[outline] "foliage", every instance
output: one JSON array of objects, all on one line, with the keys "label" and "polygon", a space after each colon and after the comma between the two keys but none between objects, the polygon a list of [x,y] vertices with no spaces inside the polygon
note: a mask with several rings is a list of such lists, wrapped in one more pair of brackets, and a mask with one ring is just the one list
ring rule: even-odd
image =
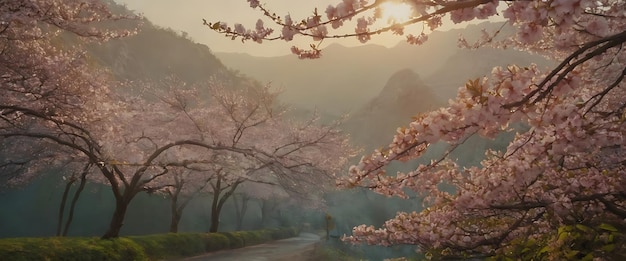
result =
[{"label": "foliage", "polygon": [[108,260],[148,260],[141,246],[136,243],[132,240],[125,238],[120,238],[109,240],[104,240],[96,238],[66,238],[54,237],[52,238],[18,238],[0,239],[0,259],[5,260],[77,260],[99,260],[103,261]]},{"label": "foliage", "polygon": [[229,248],[239,248],[244,246],[244,240],[241,236],[240,234],[231,232],[218,232],[216,233],[225,236],[229,241]]},{"label": "foliage", "polygon": [[515,259],[530,260],[592,260],[597,257],[613,260],[620,260],[625,258],[624,249],[626,237],[623,232],[625,228],[618,228],[608,223],[601,223],[594,226],[588,226],[581,224],[560,226],[557,230],[536,239],[529,239],[523,238],[517,239],[510,251],[488,259],[491,260],[511,260]]},{"label": "foliage", "polygon": [[252,231],[221,232],[215,233],[176,233],[160,234],[141,236],[131,236],[129,238],[145,249],[146,255],[152,259],[159,259],[191,256],[214,251],[238,248],[254,245],[274,240],[283,239],[296,236],[295,230],[291,228],[279,228],[277,229],[268,229]]},{"label": "foliage", "polygon": [[144,248],[146,255],[150,257],[160,257],[158,258],[188,256],[197,255],[206,252],[205,241],[219,241],[220,237],[213,238],[209,235],[194,233],[169,233],[167,234],[159,234],[140,236],[131,236],[129,238]]},{"label": "foliage", "polygon": [[241,238],[242,236],[245,245],[252,245],[259,244],[263,242],[267,242],[267,241],[271,240],[271,234],[269,233],[264,233],[260,231],[243,231],[237,233],[241,233]]},{"label": "foliage", "polygon": [[[544,69],[534,65],[526,67],[502,64],[485,77],[468,80],[446,107],[417,115],[404,127],[399,128],[391,143],[362,158],[339,183],[343,187],[363,186],[385,195],[406,198],[414,193],[425,197],[423,212],[399,213],[379,228],[363,225],[355,228],[347,241],[381,245],[412,244],[436,258],[466,258],[507,257],[509,252],[551,259],[587,258],[612,259],[612,249],[624,249],[624,242],[608,228],[623,228],[626,224],[626,138],[626,105],[624,101],[626,69],[626,12],[626,2],[617,0],[600,0],[494,1],[490,0],[444,1],[367,1],[345,0],[303,19],[277,15],[259,1],[248,0],[252,8],[259,9],[272,23],[267,27],[261,19],[252,30],[238,24],[232,27],[222,22],[205,24],[215,31],[246,41],[281,40],[290,41],[295,37],[305,36],[317,41],[329,38],[354,37],[365,43],[379,33],[390,32],[402,36],[411,24],[417,33],[406,36],[409,43],[420,44],[427,40],[429,32],[437,29],[448,19],[455,23],[493,18],[500,13],[515,33],[497,40],[500,31],[486,32],[475,44],[459,38],[459,45],[466,48],[478,48],[487,45],[505,48],[511,47],[540,54],[557,63],[556,67]],[[501,151],[488,150],[480,166],[463,166],[450,154],[475,134],[491,139],[504,132],[516,132],[515,138]],[[386,171],[392,163],[423,160],[428,149],[435,143],[447,143],[448,149],[442,155],[407,172],[390,173]],[[405,3],[412,13],[405,21],[380,21],[386,2]],[[301,58],[318,58],[322,54],[318,44],[307,51],[293,46],[292,51]],[[342,28],[356,19],[354,33],[342,33]],[[513,129],[514,124],[525,128]]]},{"label": "foliage", "polygon": [[292,227],[289,227],[285,228],[271,228],[266,230],[269,232],[271,238],[275,240],[287,238],[295,236],[299,234],[299,230],[296,228]]},{"label": "foliage", "polygon": [[188,257],[214,251],[243,247],[296,236],[296,230],[292,228],[278,228],[265,230],[211,233],[173,233],[126,237],[111,239],[106,239],[75,237],[27,238],[10,238],[0,239],[0,260],[77,260],[134,260],[159,260],[171,258]]}]

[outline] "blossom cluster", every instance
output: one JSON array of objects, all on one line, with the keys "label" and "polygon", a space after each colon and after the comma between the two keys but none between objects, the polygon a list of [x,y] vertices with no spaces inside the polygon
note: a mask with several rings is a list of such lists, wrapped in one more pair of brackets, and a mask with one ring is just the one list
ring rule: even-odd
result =
[{"label": "blossom cluster", "polygon": [[[353,235],[345,240],[375,244],[414,244],[423,249],[451,255],[477,253],[506,255],[515,245],[511,243],[519,237],[538,239],[561,226],[576,223],[595,224],[609,220],[623,224],[625,183],[624,150],[626,145],[623,96],[626,92],[626,86],[623,81],[626,70],[626,55],[620,48],[626,41],[626,16],[623,12],[624,4],[618,1],[518,1],[508,4],[503,13],[518,33],[497,45],[509,45],[540,53],[561,63],[556,68],[539,70],[536,66],[522,67],[512,66],[494,68],[490,76],[468,81],[446,107],[419,115],[405,128],[400,128],[389,146],[362,158],[358,164],[350,168],[349,176],[339,182],[343,187],[364,186],[382,194],[405,197],[408,191],[424,196],[426,209],[420,212],[400,213],[378,229],[362,226],[354,228]],[[497,134],[510,131],[517,132],[504,151],[487,151],[481,165],[469,167],[459,166],[445,154],[440,158],[406,173],[389,174],[384,169],[393,162],[422,158],[430,145],[439,142],[449,143],[452,151],[474,134],[495,139]],[[458,22],[476,19],[483,7],[456,10],[452,17]],[[455,190],[441,189],[452,184]]]}]

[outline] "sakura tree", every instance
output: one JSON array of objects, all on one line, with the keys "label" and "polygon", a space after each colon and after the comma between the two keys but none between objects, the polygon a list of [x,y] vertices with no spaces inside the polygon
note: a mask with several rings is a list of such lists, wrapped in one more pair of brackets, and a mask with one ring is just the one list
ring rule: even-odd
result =
[{"label": "sakura tree", "polygon": [[[136,108],[144,111],[129,118],[128,122],[136,124],[142,122],[141,126],[159,126],[159,128],[131,129],[127,140],[144,140],[154,144],[170,139],[183,137],[224,149],[207,152],[186,148],[178,148],[163,154],[167,161],[176,163],[162,163],[169,167],[178,166],[193,170],[192,175],[176,176],[172,181],[172,176],[164,175],[155,180],[157,185],[153,189],[165,188],[167,192],[172,188],[172,184],[204,183],[202,190],[212,194],[210,232],[218,231],[220,212],[225,203],[242,183],[261,183],[275,186],[279,188],[265,187],[267,189],[277,189],[289,191],[304,198],[312,195],[331,185],[334,178],[334,173],[344,166],[354,149],[348,143],[347,136],[337,129],[336,125],[320,126],[315,118],[300,123],[286,118],[284,112],[285,108],[276,101],[277,94],[267,86],[240,86],[230,87],[217,80],[208,83],[209,98],[198,94],[205,86],[188,86],[173,77],[165,80],[160,88],[146,88],[146,93],[157,97],[156,101],[148,104],[138,102],[132,104],[142,104]],[[183,193],[191,194],[186,188]],[[128,152],[128,145],[123,146]]]},{"label": "sakura tree", "polygon": [[[136,17],[117,16],[110,13],[106,4],[100,1],[85,1],[60,0],[56,1],[4,1],[0,9],[2,55],[0,62],[1,87],[3,95],[0,99],[0,135],[3,143],[19,146],[25,138],[46,151],[43,158],[36,155],[33,161],[7,161],[6,167],[16,167],[21,173],[12,176],[10,181],[16,183],[24,182],[44,168],[50,167],[46,163],[61,165],[66,162],[80,162],[93,167],[81,172],[82,165],[76,164],[76,173],[86,173],[90,170],[96,171],[98,175],[88,175],[92,179],[110,184],[115,200],[115,209],[112,215],[110,225],[102,238],[111,238],[119,235],[129,204],[138,193],[150,190],[149,184],[170,171],[167,167],[181,163],[164,161],[161,156],[170,149],[183,146],[194,146],[212,150],[238,150],[234,148],[200,142],[196,137],[180,136],[153,137],[147,132],[138,134],[132,130],[145,128],[138,119],[145,115],[148,120],[155,119],[154,113],[145,110],[151,107],[144,100],[121,96],[121,85],[111,80],[106,72],[91,65],[81,50],[82,41],[93,41],[98,42],[130,34],[132,31],[120,29],[96,29],[116,27],[114,21],[122,19],[135,19]],[[16,146],[3,146],[3,149],[12,149]]]},{"label": "sakura tree", "polygon": [[278,186],[271,184],[261,183],[255,182],[257,183],[247,182],[249,183],[242,184],[238,190],[237,194],[232,196],[235,207],[237,223],[236,224],[237,230],[242,230],[244,218],[248,208],[248,204],[251,200],[258,203],[261,210],[261,221],[257,224],[260,226],[267,224],[268,212],[273,210],[279,201],[285,200],[289,198],[289,195],[282,189]]},{"label": "sakura tree", "polygon": [[[460,38],[459,45],[476,49],[486,45],[515,48],[541,54],[557,62],[554,68],[522,67],[507,64],[494,68],[489,76],[468,80],[446,107],[418,115],[405,127],[400,127],[389,145],[362,158],[338,184],[343,187],[364,186],[384,195],[404,197],[413,193],[424,196],[425,211],[398,214],[378,229],[364,225],[355,228],[348,241],[382,245],[413,244],[433,258],[501,257],[531,259],[587,259],[612,260],[624,258],[626,221],[625,138],[625,95],[626,54],[623,50],[626,40],[626,2],[617,0],[590,1],[586,0],[510,1],[477,0],[457,1],[368,1],[345,0],[303,19],[277,15],[259,1],[249,0],[250,6],[261,10],[263,16],[272,22],[267,27],[261,19],[253,30],[237,24],[232,27],[223,22],[204,23],[215,31],[243,40],[291,40],[295,37],[311,37],[315,42],[322,39],[353,37],[365,42],[381,33],[405,34],[405,28],[413,31],[405,37],[409,43],[419,44],[427,40],[429,32],[436,30],[445,22],[462,23],[501,16],[515,33],[500,40],[494,37],[501,32],[484,32],[484,37],[475,44]],[[504,151],[487,151],[482,165],[475,167],[460,166],[447,155],[474,134],[489,138],[506,131],[517,131],[515,136]],[[385,168],[394,162],[421,159],[430,146],[438,141],[450,144],[447,152],[410,172],[386,173]],[[404,20],[380,21],[388,3],[405,4],[411,15]],[[320,46],[312,43],[310,51],[293,46],[292,51],[301,58],[316,58],[321,56]],[[357,21],[353,32],[340,31],[351,21]],[[525,126],[524,130],[511,129],[512,123]],[[455,188],[452,192],[442,188],[451,185]]]},{"label": "sakura tree", "polygon": [[[103,175],[92,176],[92,180],[110,185],[116,200],[116,205],[109,229],[104,236],[105,238],[118,236],[130,203],[138,193],[159,191],[160,189],[181,187],[184,176],[175,170],[182,168],[194,170],[192,164],[214,164],[208,157],[214,153],[225,151],[255,157],[255,151],[249,148],[222,145],[214,140],[203,138],[208,133],[196,131],[200,123],[193,120],[188,111],[182,112],[172,107],[176,104],[159,101],[151,101],[137,96],[116,104],[102,104],[101,110],[105,110],[111,105],[110,117],[106,121],[102,121],[100,127],[92,132],[98,141],[100,146],[98,166]],[[177,216],[183,209],[174,201],[172,207],[176,206],[172,223],[177,223]],[[212,177],[192,175],[203,180],[205,184]],[[191,178],[186,182],[195,182]],[[202,110],[197,113],[208,113]],[[181,195],[175,192],[171,195]]]},{"label": "sakura tree", "polygon": [[[172,184],[164,184],[160,190],[154,190],[157,192],[165,193],[170,199],[171,218],[169,232],[177,234],[180,221],[184,210],[191,201],[206,188],[210,181],[218,175],[221,169],[214,170],[212,169],[204,169],[192,166],[187,166],[182,168],[172,168],[168,177],[172,180]],[[153,191],[150,189],[149,193]]]},{"label": "sakura tree", "polygon": [[110,90],[104,75],[99,69],[88,66],[84,52],[80,51],[82,43],[86,41],[99,42],[128,35],[134,32],[127,29],[107,30],[95,29],[99,25],[123,19],[133,19],[133,17],[112,15],[106,5],[99,1],[59,0],[47,1],[4,1],[0,9],[0,45],[2,52],[0,59],[1,86],[3,94],[1,98],[3,122],[10,125],[19,123],[19,109],[23,107],[49,116],[64,117],[68,120],[87,119],[86,112],[78,113],[87,106],[91,106],[83,96],[93,96],[104,97]]},{"label": "sakura tree", "polygon": [[[132,18],[113,15],[103,3],[96,1],[55,0],[51,1],[19,1],[4,1],[0,7],[0,49],[2,54],[0,58],[0,90],[3,94],[0,98],[0,129],[33,126],[28,117],[38,114],[45,117],[55,117],[59,119],[85,122],[95,117],[88,114],[95,104],[84,97],[103,99],[110,92],[103,73],[87,64],[84,53],[79,51],[81,41],[92,41],[97,42],[119,37],[133,33],[128,30],[95,30],[96,24]],[[78,38],[74,47],[68,40],[66,47],[61,45],[61,35]],[[28,181],[31,176],[27,173],[11,180],[15,183],[20,183],[20,179]]]},{"label": "sakura tree", "polygon": [[[302,120],[286,118],[283,111],[279,113],[273,112],[274,116],[258,127],[246,130],[247,138],[254,137],[254,147],[277,159],[277,164],[272,163],[261,165],[262,169],[254,169],[247,183],[257,183],[255,184],[244,184],[243,193],[258,200],[261,204],[262,216],[262,224],[266,223],[269,212],[277,206],[275,200],[287,198],[310,208],[321,208],[323,204],[322,195],[331,189],[336,172],[342,169],[348,158],[352,157],[357,150],[349,144],[347,135],[339,129],[340,122],[335,122],[328,125],[319,124],[319,118],[315,113],[310,119]],[[232,119],[227,121],[241,122],[236,114],[230,114]],[[241,142],[253,142],[242,137]],[[241,211],[239,218],[243,218],[244,211]],[[226,102],[230,106],[236,103]],[[243,201],[241,207],[245,206]]]},{"label": "sakura tree", "polygon": [[[88,63],[81,46],[87,42],[101,42],[135,33],[132,29],[127,29],[115,22],[121,20],[138,19],[134,16],[116,15],[110,12],[108,6],[100,1],[59,0],[45,1],[26,1],[3,1],[0,7],[0,90],[2,94],[0,98],[0,137],[3,144],[3,169],[10,170],[11,176],[6,177],[8,185],[20,185],[28,182],[43,170],[60,167],[71,173],[81,173],[85,161],[89,164],[90,159],[80,149],[86,149],[92,152],[98,148],[85,148],[82,138],[90,138],[85,127],[88,123],[98,122],[102,116],[95,112],[99,101],[107,100],[113,84],[100,69],[95,68]],[[74,197],[68,219],[63,234],[67,233],[79,189]],[[60,210],[58,234],[60,233],[64,205],[67,193],[64,194]],[[68,188],[76,181],[75,175],[67,179]],[[105,23],[108,29],[98,29]]]},{"label": "sakura tree", "polygon": [[[133,30],[115,29],[117,20],[138,18],[114,15],[102,1],[63,0],[33,1],[4,1],[0,7],[0,45],[2,52],[0,59],[1,90],[3,94],[0,98],[0,136],[7,145],[4,149],[12,149],[21,144],[43,149],[46,153],[41,155],[33,154],[35,160],[23,161],[9,160],[3,165],[17,170],[20,174],[11,176],[10,182],[17,184],[26,182],[44,168],[50,168],[49,163],[62,166],[64,162],[83,162],[93,170],[101,173],[88,177],[110,184],[116,204],[109,228],[103,238],[118,237],[129,204],[137,194],[148,189],[146,185],[156,178],[167,173],[167,168],[153,163],[162,153],[173,147],[199,143],[191,140],[163,141],[150,151],[142,150],[147,144],[145,137],[123,135],[137,124],[129,121],[143,110],[131,106],[135,100],[119,96],[119,84],[111,80],[106,72],[89,64],[81,44],[87,41],[100,42],[130,34]],[[87,173],[90,168],[81,172],[82,165],[76,164],[75,173]],[[70,177],[67,184],[73,183],[75,179]],[[213,149],[218,149],[205,144],[199,144]],[[24,143],[24,138],[32,142]],[[70,170],[70,166],[63,165]]]}]

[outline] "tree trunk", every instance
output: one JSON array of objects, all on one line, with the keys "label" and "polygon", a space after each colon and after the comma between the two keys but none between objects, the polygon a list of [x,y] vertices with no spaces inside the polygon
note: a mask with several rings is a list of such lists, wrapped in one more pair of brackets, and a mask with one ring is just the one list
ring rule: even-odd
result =
[{"label": "tree trunk", "polygon": [[233,200],[235,204],[236,212],[236,220],[237,218],[236,230],[240,231],[242,228],[243,220],[247,211],[247,209],[248,203],[250,199],[249,195],[241,194],[241,206],[239,205],[237,200],[235,196],[233,196]]},{"label": "tree trunk", "polygon": [[[179,232],[178,231],[178,226],[182,217],[183,212],[186,207],[191,201],[194,197],[195,196],[182,197],[182,202],[179,201],[180,194],[180,190],[178,190],[174,193],[177,193],[171,195],[172,200],[171,201],[171,210],[172,218],[170,224],[170,232],[175,233]],[[196,194],[198,193],[193,193]]]},{"label": "tree trunk", "polygon": [[170,192],[171,202],[171,216],[170,227],[169,232],[173,233],[177,233],[178,231],[178,226],[180,222],[180,220],[182,216],[182,212],[188,200],[184,202],[183,203],[179,208],[178,203],[179,196],[180,192],[180,188],[176,188],[175,192],[171,193]]},{"label": "tree trunk", "polygon": [[102,236],[102,239],[109,239],[118,237],[124,222],[125,216],[130,200],[126,200],[124,196],[121,198],[116,200],[116,206],[109,227],[108,231]]},{"label": "tree trunk", "polygon": [[[210,181],[211,177],[206,180],[203,185],[199,187],[188,196],[184,196],[182,193],[185,182],[179,175],[174,175],[175,183],[174,190],[167,190],[169,195],[171,199],[171,212],[170,233],[178,233],[178,226],[182,217],[183,211],[193,198],[195,198],[204,188]],[[179,205],[179,199],[182,199],[182,203]]]},{"label": "tree trunk", "polygon": [[[221,183],[221,178],[219,175],[215,186],[213,186],[213,190],[214,190],[212,203],[211,210],[211,225],[209,231],[213,233],[217,232],[219,224],[219,218],[221,210],[223,206],[227,199],[231,197],[238,186],[242,181],[238,181],[231,185],[222,188]],[[228,191],[222,195],[221,192],[226,189],[228,189]]]},{"label": "tree trunk", "polygon": [[75,180],[72,176],[66,185],[62,196],[62,200],[59,209],[58,216],[57,229],[56,236],[61,236],[61,233],[63,221],[64,211],[67,198],[70,189]]},{"label": "tree trunk", "polygon": [[172,217],[171,219],[169,232],[172,233],[177,233],[178,231],[178,227],[181,217],[181,216],[177,211],[173,211],[175,212],[172,212]]},{"label": "tree trunk", "polygon": [[89,172],[85,171],[81,174],[81,178],[79,186],[75,192],[73,197],[68,215],[68,219],[67,219],[63,232],[63,237],[67,236],[68,231],[73,219],[73,217],[77,201],[78,200],[80,195],[84,189],[86,182],[86,176]]},{"label": "tree trunk", "polygon": [[264,200],[261,200],[261,227],[265,227],[268,226],[270,219],[270,215],[275,209],[277,205],[275,202],[266,199],[262,199]]},{"label": "tree trunk", "polygon": [[211,207],[211,216],[209,232],[214,233],[218,231],[219,222],[219,218],[221,209],[219,202],[219,197],[220,195],[219,190],[218,192],[213,194],[213,197]]},{"label": "tree trunk", "polygon": [[261,200],[261,227],[263,227],[265,226],[267,222],[268,210],[268,204],[266,200]]}]

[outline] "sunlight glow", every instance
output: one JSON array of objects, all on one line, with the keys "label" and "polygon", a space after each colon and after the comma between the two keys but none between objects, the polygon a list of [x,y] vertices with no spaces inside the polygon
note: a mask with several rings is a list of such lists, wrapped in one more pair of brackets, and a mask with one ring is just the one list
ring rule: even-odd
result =
[{"label": "sunlight glow", "polygon": [[409,4],[396,2],[386,2],[381,5],[382,15],[383,21],[390,23],[400,23],[408,21],[412,15],[412,8]]}]

